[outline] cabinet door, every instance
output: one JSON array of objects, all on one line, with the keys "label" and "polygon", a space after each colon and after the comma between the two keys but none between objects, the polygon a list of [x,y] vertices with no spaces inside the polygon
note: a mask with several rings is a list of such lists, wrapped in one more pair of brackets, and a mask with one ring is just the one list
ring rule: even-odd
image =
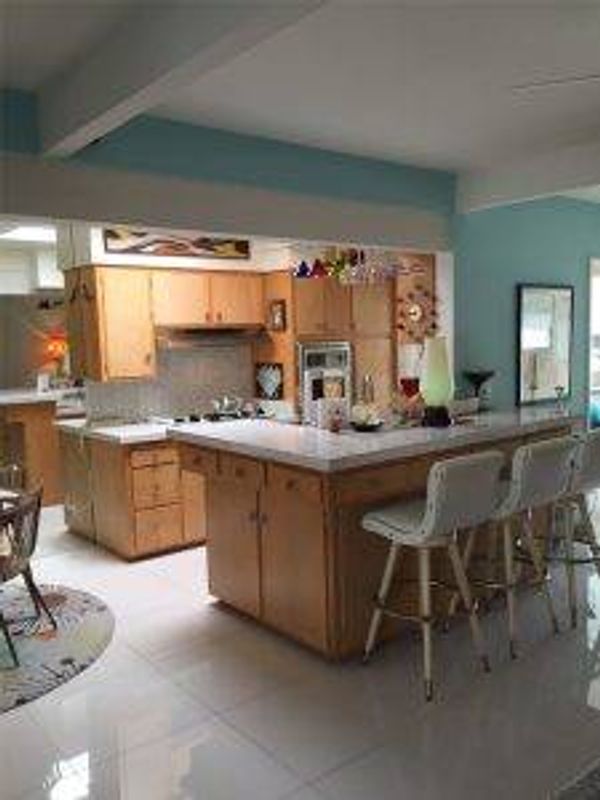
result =
[{"label": "cabinet door", "polygon": [[183,539],[182,518],[180,505],[171,505],[137,511],[135,515],[135,555],[138,556],[161,552],[181,546]]},{"label": "cabinet door", "polygon": [[152,292],[154,321],[157,326],[191,326],[211,323],[210,304],[210,279],[209,275],[198,272],[163,270],[155,270],[152,275]]},{"label": "cabinet door", "polygon": [[147,271],[140,269],[102,268],[97,270],[100,289],[102,342],[105,379],[133,378],[152,377],[155,372],[155,353],[154,332],[151,305],[150,275]]},{"label": "cabinet door", "polygon": [[326,648],[327,631],[326,584],[326,550],[320,477],[287,468],[270,465],[266,489],[263,495],[264,514],[261,535],[263,618],[269,624],[321,650]]},{"label": "cabinet door", "polygon": [[359,335],[374,336],[392,336],[392,308],[393,286],[391,280],[383,283],[377,284],[356,285],[352,287],[352,326],[355,333]]},{"label": "cabinet door", "polygon": [[352,322],[352,309],[351,288],[342,284],[335,278],[321,279],[324,281],[325,303],[325,327],[327,333],[336,337],[344,337],[348,336],[351,330]]},{"label": "cabinet door", "polygon": [[296,332],[297,336],[309,336],[322,335],[326,332],[325,319],[325,287],[326,279],[299,278],[294,280],[293,286]]},{"label": "cabinet door", "polygon": [[203,543],[206,539],[206,479],[202,474],[187,470],[181,470],[181,487],[183,510],[183,535],[185,543]]},{"label": "cabinet door", "polygon": [[262,276],[257,274],[227,273],[218,274],[213,273],[211,277],[211,292],[212,322],[219,324],[242,325],[262,325],[264,321],[263,306],[263,291]]},{"label": "cabinet door", "polygon": [[375,402],[382,410],[389,407],[392,399],[393,381],[393,347],[391,338],[362,338],[355,341],[354,351],[355,367],[354,371],[355,381],[355,396],[360,399],[363,376],[368,373],[373,379],[374,384]]},{"label": "cabinet door", "polygon": [[81,269],[70,269],[65,272],[65,298],[66,324],[68,337],[70,370],[71,374],[74,378],[81,379],[85,377],[85,343],[81,289]]},{"label": "cabinet door", "polygon": [[207,553],[209,572],[209,588],[211,593],[228,604],[255,617],[260,615],[259,537],[257,520],[258,502],[258,492],[255,481],[213,476],[209,478],[207,484]]}]

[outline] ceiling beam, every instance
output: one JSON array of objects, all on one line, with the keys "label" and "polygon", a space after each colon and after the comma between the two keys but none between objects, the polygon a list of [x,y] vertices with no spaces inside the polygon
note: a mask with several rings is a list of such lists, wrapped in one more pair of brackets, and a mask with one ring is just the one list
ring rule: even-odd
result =
[{"label": "ceiling beam", "polygon": [[296,0],[285,2],[179,2],[138,7],[128,14],[84,60],[56,77],[42,88],[40,94],[40,127],[42,150],[47,155],[67,156],[157,105],[198,78],[294,23],[323,5],[324,0]]},{"label": "ceiling beam", "polygon": [[600,184],[600,142],[593,142],[558,149],[525,158],[497,167],[465,173],[459,177],[457,193],[457,210],[464,213],[491,207],[569,193],[581,188]]}]

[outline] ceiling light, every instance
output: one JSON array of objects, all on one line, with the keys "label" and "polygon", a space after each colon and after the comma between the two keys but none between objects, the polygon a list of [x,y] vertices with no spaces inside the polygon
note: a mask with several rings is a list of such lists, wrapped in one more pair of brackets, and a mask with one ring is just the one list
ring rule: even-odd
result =
[{"label": "ceiling light", "polygon": [[0,240],[18,242],[56,243],[56,232],[54,227],[46,226],[18,226],[0,234]]}]

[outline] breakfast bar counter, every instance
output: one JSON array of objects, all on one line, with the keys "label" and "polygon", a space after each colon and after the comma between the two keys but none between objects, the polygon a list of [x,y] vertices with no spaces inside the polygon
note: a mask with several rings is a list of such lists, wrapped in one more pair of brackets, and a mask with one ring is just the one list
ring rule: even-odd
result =
[{"label": "breakfast bar counter", "polygon": [[[570,432],[577,420],[550,410],[524,410],[507,413],[488,413],[447,429],[392,429],[370,434],[343,432],[339,434],[264,420],[247,420],[174,426],[167,433],[178,445],[182,468],[202,475],[206,485],[206,522],[210,592],[230,606],[335,660],[361,652],[371,611],[371,602],[378,586],[386,554],[385,542],[360,528],[361,517],[370,507],[424,493],[431,463],[441,458],[491,448],[505,452],[508,467],[513,450],[521,444]],[[416,567],[409,553],[401,561],[398,584],[403,586],[399,606],[404,613],[415,613],[416,595],[411,582]],[[448,593],[440,589],[433,598],[437,609],[447,602]],[[445,564],[433,558],[434,576],[445,578]],[[489,554],[492,531],[480,538]],[[392,634],[395,622],[382,629],[383,637]]]}]

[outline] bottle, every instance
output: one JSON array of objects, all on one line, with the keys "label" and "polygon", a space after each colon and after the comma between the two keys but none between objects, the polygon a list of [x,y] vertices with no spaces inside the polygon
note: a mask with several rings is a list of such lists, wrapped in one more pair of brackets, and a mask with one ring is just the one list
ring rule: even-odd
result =
[{"label": "bottle", "polygon": [[362,383],[361,398],[363,403],[369,405],[374,403],[375,397],[374,384],[372,376],[367,373],[363,376]]}]

